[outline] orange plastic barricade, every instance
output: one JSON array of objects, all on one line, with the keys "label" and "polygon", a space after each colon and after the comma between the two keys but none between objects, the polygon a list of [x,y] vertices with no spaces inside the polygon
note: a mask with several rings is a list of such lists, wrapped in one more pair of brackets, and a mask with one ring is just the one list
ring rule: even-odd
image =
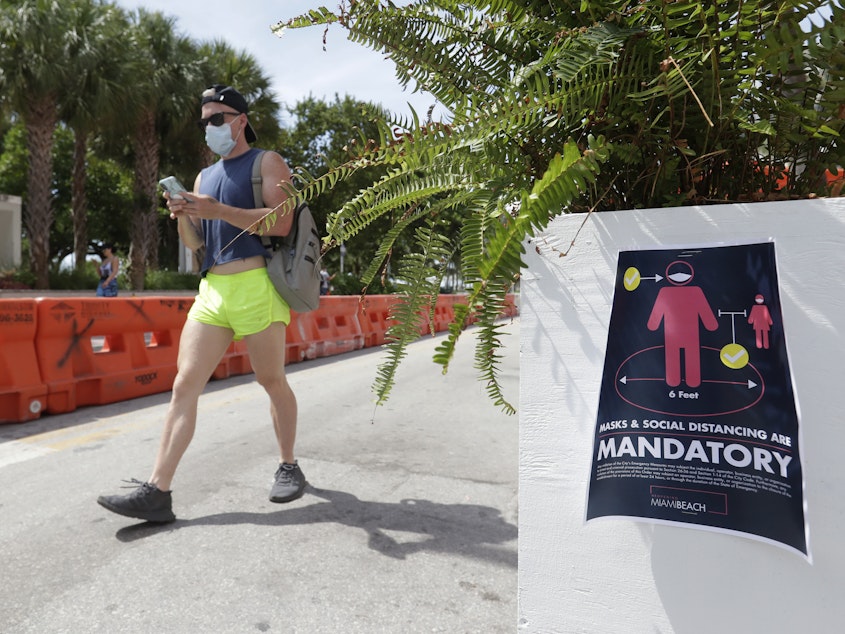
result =
[{"label": "orange plastic barricade", "polygon": [[244,340],[239,340],[231,343],[224,355],[212,374],[213,379],[223,379],[239,375],[248,374],[253,371],[248,355],[246,344]]},{"label": "orange plastic barricade", "polygon": [[[502,318],[513,318],[519,316],[519,310],[516,301],[516,297],[514,293],[508,293],[505,297],[505,302],[499,317]],[[470,325],[475,323],[479,320],[474,310],[470,310],[466,319],[466,325]],[[454,310],[454,305],[459,303],[466,304],[466,295],[463,294],[459,295],[453,295],[453,312]]]},{"label": "orange plastic barricade", "polygon": [[843,191],[845,191],[845,171],[840,167],[835,175],[828,170],[825,171],[826,181],[829,193],[830,196],[837,197],[843,195]]},{"label": "orange plastic barricade", "polygon": [[364,338],[358,319],[358,296],[322,296],[318,310],[298,315],[304,341],[314,343],[317,357],[326,357],[363,348],[364,344]]},{"label": "orange plastic barricade", "polygon": [[516,297],[514,293],[510,293],[506,295],[506,299],[505,306],[502,313],[502,316],[512,318],[519,316],[519,309],[516,302]]},{"label": "orange plastic barricade", "polygon": [[[467,296],[464,294],[457,294],[452,296],[452,300],[453,318],[456,305],[460,304],[465,306],[467,303]],[[465,327],[471,325],[477,321],[477,316],[473,310],[470,310],[467,314],[465,318],[463,326]]]},{"label": "orange plastic barricade", "polygon": [[47,411],[51,413],[69,412],[81,406],[115,402],[170,390],[176,374],[176,362],[181,329],[194,298],[154,297],[138,298],[42,298],[38,300],[38,328],[36,338],[36,350],[42,377],[48,389]]},{"label": "orange plastic barricade", "polygon": [[314,359],[317,355],[317,342],[307,340],[303,333],[301,323],[304,315],[291,311],[291,321],[286,330],[286,364],[297,363],[307,359]]},{"label": "orange plastic barricade", "polygon": [[34,299],[0,300],[0,423],[22,422],[38,418],[47,403],[47,388],[42,381],[35,350],[35,340],[37,329],[37,305]]},{"label": "orange plastic barricade", "polygon": [[391,306],[395,300],[395,296],[385,295],[367,295],[358,303],[358,320],[364,339],[364,347],[374,347],[384,345],[387,331],[391,324],[389,316]]},{"label": "orange plastic barricade", "polygon": [[[442,321],[440,316],[443,311],[444,300],[442,295],[438,295],[435,304],[433,314],[427,301],[425,307],[418,311],[418,321],[417,325],[420,336],[430,335],[439,331],[439,326]],[[403,301],[401,298],[399,301]]]},{"label": "orange plastic barricade", "polygon": [[442,332],[448,330],[448,327],[454,318],[454,295],[442,294],[438,296],[435,308],[434,321],[434,328],[435,332]]}]

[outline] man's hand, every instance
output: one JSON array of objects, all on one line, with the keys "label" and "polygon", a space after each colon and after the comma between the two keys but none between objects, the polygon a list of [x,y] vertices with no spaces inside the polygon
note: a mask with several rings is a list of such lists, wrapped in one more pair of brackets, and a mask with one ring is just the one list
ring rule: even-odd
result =
[{"label": "man's hand", "polygon": [[185,216],[197,219],[218,219],[223,217],[224,207],[214,198],[210,196],[201,194],[185,194],[180,198],[171,198],[169,194],[165,193],[165,197],[170,214],[172,219],[177,219],[181,216]]}]

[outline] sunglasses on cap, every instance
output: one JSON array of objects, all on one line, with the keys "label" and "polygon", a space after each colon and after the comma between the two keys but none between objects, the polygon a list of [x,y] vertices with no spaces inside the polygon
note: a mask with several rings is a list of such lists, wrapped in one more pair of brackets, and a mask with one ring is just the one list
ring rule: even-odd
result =
[{"label": "sunglasses on cap", "polygon": [[243,113],[235,112],[218,112],[206,118],[201,118],[197,123],[200,128],[204,130],[210,123],[213,126],[217,127],[223,124],[225,115],[238,116]]}]

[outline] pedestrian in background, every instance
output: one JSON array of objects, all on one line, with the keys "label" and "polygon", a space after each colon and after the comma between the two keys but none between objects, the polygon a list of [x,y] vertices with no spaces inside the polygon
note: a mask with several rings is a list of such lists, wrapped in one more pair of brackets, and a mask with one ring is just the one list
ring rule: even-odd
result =
[{"label": "pedestrian in background", "polygon": [[335,276],[329,274],[325,267],[323,267],[320,272],[320,295],[328,295],[330,291],[330,282]]},{"label": "pedestrian in background", "polygon": [[102,248],[102,259],[98,269],[100,279],[96,291],[96,296],[101,297],[116,297],[118,294],[118,288],[117,277],[119,273],[119,260],[114,251],[114,245],[110,243],[105,243]]}]

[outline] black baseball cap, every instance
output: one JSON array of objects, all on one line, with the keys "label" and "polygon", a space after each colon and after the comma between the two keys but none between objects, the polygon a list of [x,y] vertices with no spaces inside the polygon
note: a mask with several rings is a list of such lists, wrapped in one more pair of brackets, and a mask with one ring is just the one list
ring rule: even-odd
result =
[{"label": "black baseball cap", "polygon": [[[201,105],[212,102],[222,103],[230,107],[239,113],[248,114],[248,105],[244,97],[237,91],[233,87],[220,84],[214,84],[205,91],[204,90]],[[247,121],[245,136],[247,142],[251,143],[255,141],[257,137],[249,121]]]}]

